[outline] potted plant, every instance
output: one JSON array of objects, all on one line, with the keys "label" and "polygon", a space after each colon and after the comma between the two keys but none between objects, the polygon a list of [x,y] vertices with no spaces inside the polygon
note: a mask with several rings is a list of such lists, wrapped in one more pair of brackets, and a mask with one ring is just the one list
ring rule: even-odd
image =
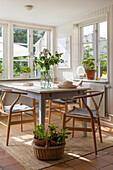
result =
[{"label": "potted plant", "polygon": [[67,136],[71,134],[71,132],[67,132],[68,129],[62,130],[64,129],[60,129],[60,132],[58,132],[56,131],[57,127],[55,124],[52,124],[47,127],[49,127],[49,131],[48,140],[50,140],[50,144],[51,146],[55,146],[65,144],[65,140],[69,137]]},{"label": "potted plant", "polygon": [[93,80],[94,79],[96,70],[95,69],[95,61],[94,63],[95,59],[92,54],[93,49],[88,45],[85,47],[85,50],[83,55],[84,57],[82,63],[85,70],[86,76],[88,80]]},{"label": "potted plant", "polygon": [[20,68],[21,72],[20,70],[21,78],[28,78],[30,73],[31,73],[31,68],[27,66],[22,67]]},{"label": "potted plant", "polygon": [[57,65],[59,64],[57,63],[61,63],[64,61],[61,58],[62,53],[58,53],[57,50],[54,55],[51,54],[48,49],[44,49],[41,53],[40,51],[40,56],[39,60],[36,56],[34,59],[34,63],[39,66],[37,67],[41,72],[41,87],[44,88],[51,88],[53,87],[54,77],[54,73],[52,67],[52,66]]},{"label": "potted plant", "polygon": [[36,145],[38,146],[42,146],[42,147],[46,145],[46,134],[45,129],[43,125],[44,124],[39,124],[41,125],[36,125],[36,129],[37,130],[33,131],[34,136],[33,140]]},{"label": "potted plant", "polygon": [[[43,125],[37,125],[37,127],[36,125],[37,129],[38,130],[33,132],[34,136],[34,137],[32,144],[34,152],[34,154],[37,159],[44,160],[56,160],[62,158],[64,154],[65,140],[65,139],[69,137],[67,136],[71,133],[66,131],[68,130],[66,129],[67,130],[62,130],[61,128],[60,132],[57,132],[56,129],[57,128],[56,125],[52,124],[48,126],[48,128],[47,132],[44,132],[45,129],[44,129]],[[37,139],[39,140],[39,137],[44,139],[40,139],[41,140],[45,140],[46,137],[46,145],[44,144],[43,146],[36,143],[36,141],[34,139],[38,138]],[[51,142],[55,142],[54,144]],[[48,131],[49,129],[49,133]]]},{"label": "potted plant", "polygon": [[2,78],[2,73],[3,71],[2,64],[0,64],[0,78]]}]

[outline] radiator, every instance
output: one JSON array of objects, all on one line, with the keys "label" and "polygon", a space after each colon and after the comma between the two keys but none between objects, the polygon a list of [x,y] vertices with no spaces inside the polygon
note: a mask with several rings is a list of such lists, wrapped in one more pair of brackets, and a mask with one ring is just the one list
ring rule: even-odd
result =
[{"label": "radiator", "polygon": [[[91,83],[83,82],[83,84],[81,84],[85,87],[88,87],[92,89],[90,90],[98,90],[96,91],[100,90],[98,91],[103,91],[106,92],[105,91],[106,87],[105,89],[106,85],[105,84],[97,83]],[[104,94],[100,108],[99,112],[101,117],[105,117],[105,94],[104,92]],[[88,97],[87,102],[91,109],[94,109],[94,106],[90,97],[89,99]],[[99,98],[100,97],[96,97],[96,101],[98,102]]]}]

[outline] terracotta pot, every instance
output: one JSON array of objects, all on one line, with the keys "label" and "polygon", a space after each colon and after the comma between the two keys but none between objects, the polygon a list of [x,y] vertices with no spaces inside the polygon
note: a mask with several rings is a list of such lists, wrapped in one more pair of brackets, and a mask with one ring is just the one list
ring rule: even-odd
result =
[{"label": "terracotta pot", "polygon": [[50,145],[53,146],[58,146],[59,145],[56,141],[50,140]]},{"label": "terracotta pot", "polygon": [[46,145],[46,139],[41,139],[41,140],[33,138],[33,141],[35,145],[43,147]]},{"label": "terracotta pot", "polygon": [[95,74],[96,70],[85,70],[86,76],[88,80],[94,80],[95,76]]}]

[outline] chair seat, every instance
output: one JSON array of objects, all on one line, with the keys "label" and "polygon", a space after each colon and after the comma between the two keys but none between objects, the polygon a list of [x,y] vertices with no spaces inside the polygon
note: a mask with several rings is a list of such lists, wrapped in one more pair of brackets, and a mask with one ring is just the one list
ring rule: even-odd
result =
[{"label": "chair seat", "polygon": [[[87,109],[83,108],[77,108],[72,112],[71,112],[67,114],[74,115],[84,117],[90,117],[90,115]],[[94,118],[97,118],[97,113],[96,115],[97,111],[96,110],[92,110],[92,111]]]},{"label": "chair seat", "polygon": [[72,98],[71,100],[65,99],[66,98],[62,99],[56,99],[51,101],[54,103],[62,104],[69,103],[76,103],[77,101],[77,100]]},{"label": "chair seat", "polygon": [[[33,110],[32,107],[30,107],[26,105],[23,105],[18,104],[14,105],[12,112],[20,112],[29,110]],[[12,106],[4,106],[4,111],[8,113],[9,113],[10,107]]]}]

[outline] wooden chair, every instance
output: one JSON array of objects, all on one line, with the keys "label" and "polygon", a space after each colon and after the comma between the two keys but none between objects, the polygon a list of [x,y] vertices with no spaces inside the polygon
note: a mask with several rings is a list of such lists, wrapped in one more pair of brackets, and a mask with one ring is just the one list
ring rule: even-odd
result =
[{"label": "wooden chair", "polygon": [[53,100],[51,101],[50,99],[49,104],[49,117],[48,122],[50,125],[51,114],[54,114],[61,117],[62,119],[62,114],[65,113],[67,113],[69,110],[69,106],[72,105],[79,105],[77,106],[81,108],[81,100],[79,99],[75,100],[77,99],[69,98],[65,98],[67,99],[59,99]]},{"label": "wooden chair", "polygon": [[[27,93],[23,93],[10,90],[6,89],[4,89],[3,91],[2,89],[3,95],[1,96],[0,94],[0,117],[1,119],[6,118],[8,118],[7,127],[7,133],[6,146],[8,146],[9,138],[11,124],[12,125],[20,124],[21,126],[21,131],[23,131],[23,124],[26,123],[34,122],[34,128],[36,125],[36,119],[34,109],[34,107],[30,107],[26,105],[22,105],[22,103],[18,104],[17,103],[21,96],[22,95],[27,95]],[[16,100],[9,106],[4,106],[4,101],[6,97],[7,92],[8,93],[11,93],[16,95]],[[23,114],[27,114],[25,115],[32,117],[31,119],[23,120]],[[13,115],[14,116],[20,116],[20,120],[12,120]]]},{"label": "wooden chair", "polygon": [[[81,98],[83,103],[85,107],[86,108],[75,108],[68,113],[63,114],[63,129],[67,129],[72,131],[73,133],[73,138],[74,136],[74,131],[81,131],[92,132],[93,135],[94,147],[95,154],[97,154],[97,150],[96,139],[95,133],[96,131],[95,124],[96,122],[98,126],[97,127],[99,130],[100,142],[102,142],[101,128],[100,123],[99,109],[100,107],[104,92],[98,91],[86,91],[85,93],[84,95],[77,96],[73,97],[76,99],[80,99]],[[91,123],[91,127],[86,128],[84,127],[75,127],[74,124],[75,120],[87,122],[89,122]],[[86,104],[84,100],[85,98],[89,98],[89,97],[91,98],[95,107],[95,110],[90,109],[90,107]],[[72,118],[73,122],[72,126],[66,124],[68,123]],[[95,99],[96,96],[98,96],[99,100]],[[85,94],[88,93],[90,94]]]}]

